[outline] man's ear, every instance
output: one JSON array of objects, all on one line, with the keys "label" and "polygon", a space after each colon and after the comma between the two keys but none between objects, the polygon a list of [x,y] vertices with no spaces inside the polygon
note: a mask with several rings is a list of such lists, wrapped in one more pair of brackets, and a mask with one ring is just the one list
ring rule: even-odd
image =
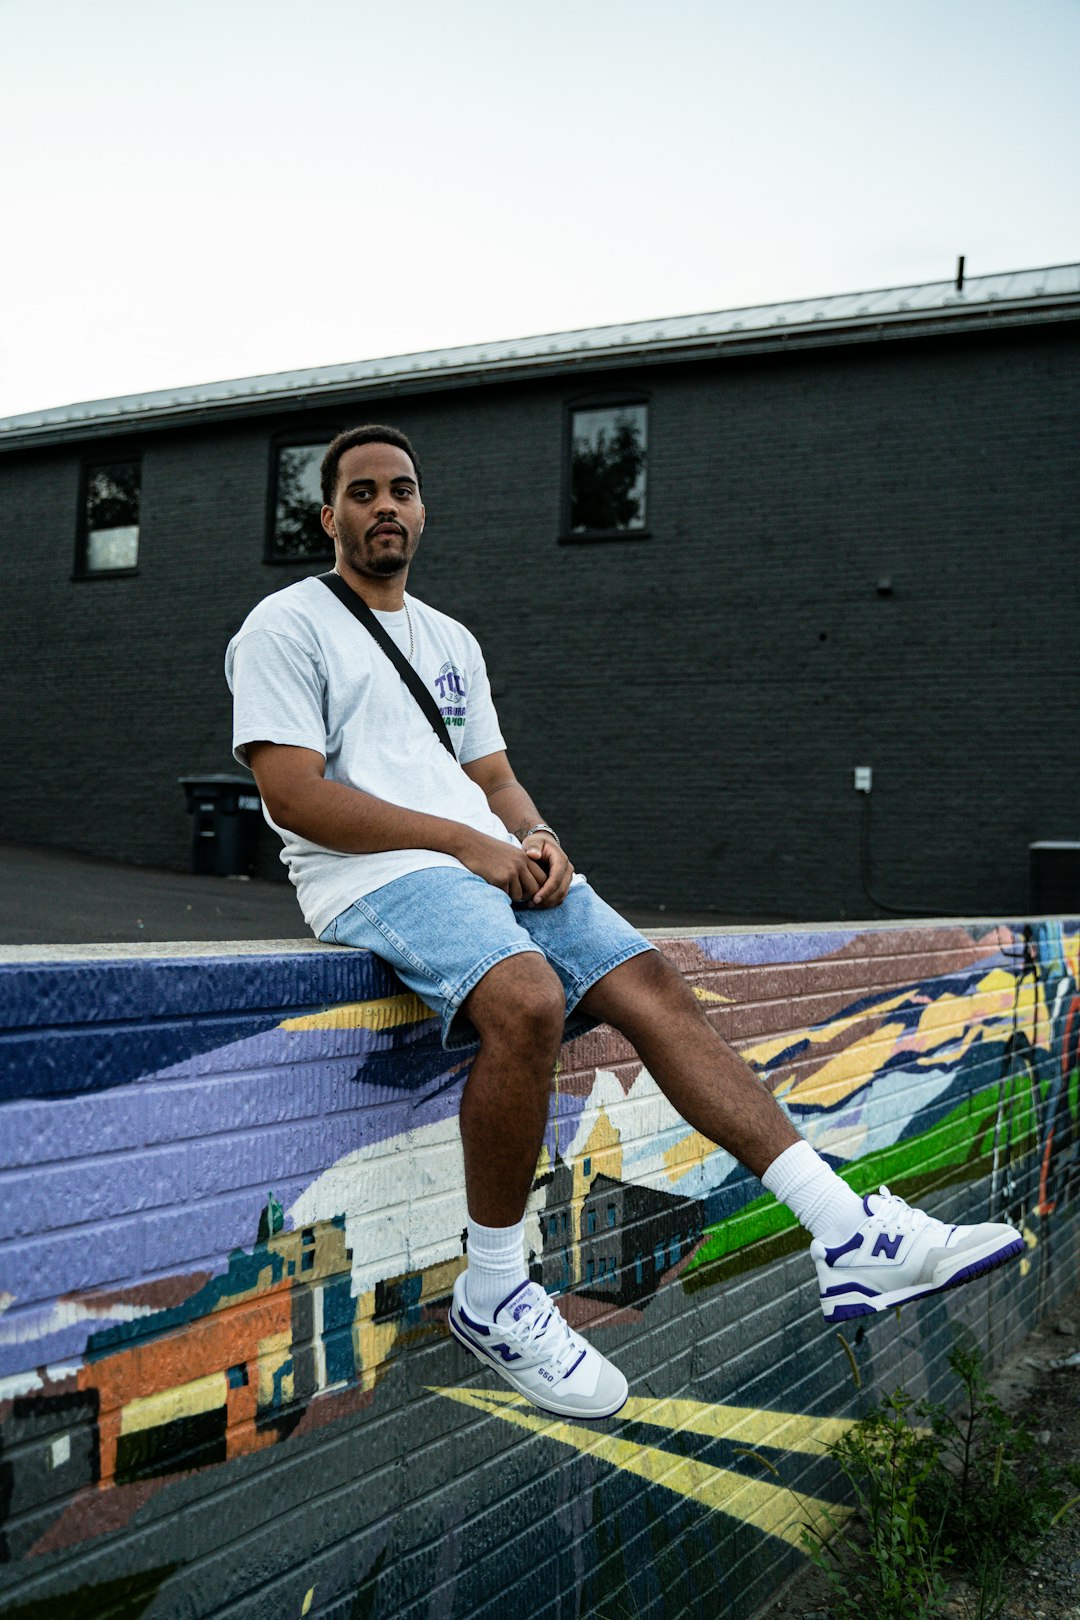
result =
[{"label": "man's ear", "polygon": [[321,525],[330,538],[336,541],[336,533],[334,523],[334,519],[333,508],[328,505],[322,505],[320,515]]}]

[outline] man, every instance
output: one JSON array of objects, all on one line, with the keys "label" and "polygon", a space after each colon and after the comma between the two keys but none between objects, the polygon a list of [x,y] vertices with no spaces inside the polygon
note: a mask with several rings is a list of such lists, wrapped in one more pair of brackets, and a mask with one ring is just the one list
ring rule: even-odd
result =
[{"label": "man", "polygon": [[408,438],[393,428],[373,424],[339,434],[324,457],[322,524],[335,543],[337,575],[368,606],[440,704],[454,744],[448,752],[386,652],[318,578],[308,578],[260,602],[229,646],[226,669],[235,700],[234,750],[256,777],[268,819],[279,832],[305,917],[320,939],[374,950],[440,1016],[444,1045],[478,1044],[459,1111],[468,1204],[467,1268],[456,1283],[448,1322],[457,1339],[535,1405],[559,1415],[594,1419],[613,1415],[627,1399],[623,1374],[570,1327],[526,1270],[523,1218],[548,1116],[551,1079],[565,1029],[610,1023],[629,1039],[661,1089],[691,1126],[732,1153],[789,1206],[811,1235],[823,1309],[830,1320],[880,1310],[966,1280],[1022,1251],[1020,1235],[1009,1226],[948,1227],[883,1191],[861,1200],[800,1137],[765,1087],[713,1029],[681,975],[581,879],[507,760],[479,647],[467,629],[404,592],[424,524],[420,464]]}]

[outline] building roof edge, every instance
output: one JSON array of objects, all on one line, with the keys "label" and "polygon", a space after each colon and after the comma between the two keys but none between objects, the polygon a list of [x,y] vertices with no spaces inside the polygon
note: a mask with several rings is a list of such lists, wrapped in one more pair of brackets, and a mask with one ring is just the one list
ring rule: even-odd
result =
[{"label": "building roof edge", "polygon": [[832,343],[871,341],[884,337],[1065,319],[1080,312],[1080,263],[968,278],[960,289],[950,281],[597,327],[242,378],[72,404],[0,419],[0,451],[43,444],[62,437],[94,437],[212,415],[332,402],[343,394],[414,391],[505,376],[516,379],[595,363],[620,366]]}]

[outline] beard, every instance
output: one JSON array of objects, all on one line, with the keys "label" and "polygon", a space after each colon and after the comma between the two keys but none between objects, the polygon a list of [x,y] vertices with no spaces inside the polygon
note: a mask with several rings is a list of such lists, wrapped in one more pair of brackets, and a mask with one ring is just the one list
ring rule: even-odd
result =
[{"label": "beard", "polygon": [[359,574],[383,578],[390,577],[407,569],[415,543],[411,548],[408,534],[400,535],[400,549],[388,549],[381,542],[371,546],[367,544],[367,537],[351,534],[343,536],[339,535],[344,561]]}]

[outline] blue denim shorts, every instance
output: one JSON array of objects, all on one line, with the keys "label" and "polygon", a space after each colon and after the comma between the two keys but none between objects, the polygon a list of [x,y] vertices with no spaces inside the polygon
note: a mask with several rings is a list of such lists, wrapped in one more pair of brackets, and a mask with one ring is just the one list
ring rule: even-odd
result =
[{"label": "blue denim shorts", "polygon": [[453,1049],[476,1044],[478,1037],[467,1017],[460,1013],[461,1004],[488,970],[504,958],[523,952],[539,952],[563,982],[567,1012],[566,1039],[592,1029],[598,1021],[573,1012],[588,989],[622,962],[654,947],[591,889],[586,880],[575,881],[561,905],[546,910],[513,904],[504,892],[464,868],[434,867],[402,877],[361,898],[340,914],[320,936],[324,942],[366,948],[390,963],[400,978],[441,1018],[443,1047]]}]

